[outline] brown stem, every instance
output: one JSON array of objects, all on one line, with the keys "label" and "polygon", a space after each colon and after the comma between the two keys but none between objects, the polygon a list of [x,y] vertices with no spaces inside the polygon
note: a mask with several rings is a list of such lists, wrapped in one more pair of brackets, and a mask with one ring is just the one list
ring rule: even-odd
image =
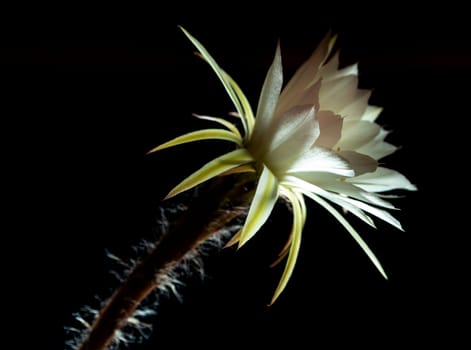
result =
[{"label": "brown stem", "polygon": [[79,346],[78,350],[105,350],[112,340],[116,331],[123,327],[139,305],[153,290],[159,286],[159,277],[178,263],[189,252],[195,248],[212,234],[218,231],[241,213],[239,208],[246,208],[253,194],[253,177],[246,174],[222,177],[214,181],[205,192],[197,197],[172,230],[164,235],[152,252],[137,265],[117,291],[111,297],[93,324],[86,340]]}]

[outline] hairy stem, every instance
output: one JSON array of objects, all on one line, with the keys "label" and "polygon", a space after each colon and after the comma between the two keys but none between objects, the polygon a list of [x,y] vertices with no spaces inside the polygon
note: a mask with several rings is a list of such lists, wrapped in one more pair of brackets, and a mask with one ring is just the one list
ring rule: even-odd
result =
[{"label": "hairy stem", "polygon": [[191,251],[213,234],[221,229],[246,209],[253,195],[254,188],[253,177],[249,174],[224,176],[216,179],[190,205],[190,209],[184,212],[182,216],[170,232],[166,233],[150,254],[141,261],[129,275],[124,282],[108,301],[91,327],[90,333],[83,343],[79,346],[78,350],[105,350],[112,341],[116,331],[123,327],[139,305],[154,289],[159,287],[161,277],[182,260],[187,253]]}]

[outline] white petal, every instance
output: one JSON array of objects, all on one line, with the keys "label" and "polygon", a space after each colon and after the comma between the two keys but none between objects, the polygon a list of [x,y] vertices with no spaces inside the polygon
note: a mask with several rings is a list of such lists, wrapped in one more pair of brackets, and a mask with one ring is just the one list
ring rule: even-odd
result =
[{"label": "white petal", "polygon": [[278,44],[277,46],[274,61],[270,67],[264,82],[261,93],[257,110],[253,137],[256,139],[260,139],[262,134],[265,133],[271,123],[275,110],[282,86],[283,79],[281,59],[280,48]]},{"label": "white petal", "polygon": [[379,218],[397,228],[402,231],[403,231],[403,229],[399,221],[395,218],[388,212],[386,210],[380,209],[378,208],[357,200],[349,198],[342,198],[346,202],[348,202],[357,207],[357,208],[369,213]]},{"label": "white petal", "polygon": [[313,194],[311,197],[313,199],[331,213],[346,229],[360,246],[383,276],[383,277],[387,279],[387,276],[381,264],[375,255],[371,250],[366,243],[357,232],[341,214],[334,208],[328,203],[321,198]]},{"label": "white petal", "polygon": [[381,112],[382,112],[383,108],[381,107],[369,105],[364,112],[361,118],[363,120],[374,122]]},{"label": "white petal", "polygon": [[394,170],[382,167],[378,167],[374,173],[369,173],[365,174],[346,180],[367,191],[372,192],[380,192],[393,190],[397,189],[401,189],[413,191],[417,190],[417,187],[410,182],[405,176]]},{"label": "white petal", "polygon": [[287,173],[302,172],[323,172],[341,175],[344,176],[353,176],[354,172],[349,163],[340,157],[333,151],[320,147],[313,147],[299,156],[294,163],[290,165],[289,169],[286,170]]},{"label": "white petal", "polygon": [[[322,86],[320,92],[320,105],[322,110],[330,110],[345,117],[356,119],[361,119],[368,106],[368,101],[371,94],[371,90],[358,89],[358,65],[354,64],[337,71],[331,71],[331,68],[326,66],[321,68],[322,80]],[[324,73],[324,69],[329,70],[327,73]]]},{"label": "white petal", "polygon": [[342,131],[342,135],[340,140],[336,146],[341,150],[356,150],[375,139],[375,138],[380,132],[381,128],[376,124],[369,122],[358,120],[344,120],[343,125]]},{"label": "white petal", "polygon": [[297,183],[299,187],[307,196],[309,192],[311,192],[321,196],[343,207],[359,217],[363,220],[363,216],[358,216],[358,211],[364,211],[376,216],[384,221],[401,230],[403,230],[399,221],[388,212],[382,209],[377,208],[363,202],[334,193],[326,191],[323,189],[299,179],[291,177],[286,182],[296,185]]},{"label": "white petal", "polygon": [[353,119],[361,119],[365,112],[368,106],[368,101],[371,95],[371,90],[357,89],[353,95],[351,101],[345,101],[345,106],[344,104],[343,108],[337,112],[346,118]]},{"label": "white petal", "polygon": [[323,64],[319,70],[319,76],[323,81],[327,81],[334,77],[339,67],[339,50],[337,50],[331,57],[330,59]]},{"label": "white petal", "polygon": [[[315,110],[313,105],[305,105],[303,106],[296,106],[288,111],[275,123],[270,126],[271,136],[271,143],[269,151],[273,152],[280,148],[285,147],[284,144],[295,142],[295,144],[311,146],[316,140],[320,132],[318,123],[315,118]],[[299,152],[303,150],[298,147],[291,149],[291,152]]]},{"label": "white petal", "polygon": [[283,90],[280,97],[280,103],[289,103],[298,95],[318,80],[318,70],[327,57],[331,48],[330,46],[331,36],[329,32],[324,38],[310,57],[296,72]]},{"label": "white petal", "polygon": [[317,119],[319,123],[320,133],[319,137],[316,141],[316,145],[319,146],[331,149],[340,139],[343,123],[343,119],[338,115],[330,111],[319,111],[317,114]]},{"label": "white petal", "polygon": [[397,147],[391,144],[384,141],[385,137],[390,133],[381,128],[377,136],[369,142],[365,144],[357,149],[358,152],[368,155],[373,158],[377,160],[385,157],[393,153],[397,150]]},{"label": "white petal", "polygon": [[356,176],[360,175],[360,174],[372,172],[376,170],[377,166],[377,161],[370,157],[360,153],[353,151],[341,151],[337,153],[343,158],[347,160],[350,166],[354,171]]},{"label": "white petal", "polygon": [[[330,66],[330,61],[326,65],[322,67],[321,71],[322,79],[326,82],[340,78],[348,76],[358,76],[358,64],[354,64],[346,67],[342,69],[333,71],[332,71]],[[338,67],[339,53],[337,52],[335,56],[333,57],[337,59],[336,70]]]},{"label": "white petal", "polygon": [[306,89],[298,92],[300,93],[294,96],[290,100],[286,99],[280,99],[275,113],[277,117],[281,115],[287,111],[295,106],[300,105],[314,105],[314,107],[317,111],[319,108],[319,92],[321,85],[321,81],[319,81],[314,84],[310,86]]},{"label": "white petal", "polygon": [[328,173],[316,173],[300,172],[292,174],[292,175],[319,187],[331,192],[335,192],[344,195],[378,206],[390,209],[396,209],[393,205],[380,197],[377,193],[372,193],[365,191],[362,189],[349,182],[344,181],[345,178],[332,175]]},{"label": "white petal", "polygon": [[375,227],[373,220],[367,215],[358,207],[349,202],[345,201],[345,197],[340,196],[337,194],[329,192],[317,186],[307,182],[300,178],[296,178],[295,176],[287,176],[283,181],[282,185],[294,187],[294,189],[303,193],[307,196],[312,198],[312,194],[320,195],[350,212],[369,225]]},{"label": "white petal", "polygon": [[320,106],[321,110],[330,110],[336,113],[340,112],[346,105],[354,101],[356,95],[358,83],[358,78],[355,76],[348,76],[342,78],[333,80],[328,82],[323,82],[319,94],[319,98]]},{"label": "white petal", "polygon": [[[311,147],[319,135],[319,130],[318,123],[315,119],[315,111],[312,105],[298,106],[291,109],[280,118],[274,120],[270,128],[262,135],[264,139],[260,144],[267,143],[266,155],[260,155],[272,166],[276,168],[282,168],[291,163],[298,155]],[[256,158],[259,158],[260,149],[257,149],[250,143],[249,148]]]}]

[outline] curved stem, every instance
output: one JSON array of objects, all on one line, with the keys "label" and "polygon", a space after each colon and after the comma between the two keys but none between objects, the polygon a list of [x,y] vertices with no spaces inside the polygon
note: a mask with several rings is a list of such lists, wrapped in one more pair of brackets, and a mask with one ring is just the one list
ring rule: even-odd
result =
[{"label": "curved stem", "polygon": [[105,350],[112,340],[116,332],[124,326],[140,304],[154,289],[159,287],[161,277],[183,259],[187,253],[191,251],[210,236],[221,229],[232,220],[241,214],[241,208],[247,207],[253,195],[253,178],[249,173],[235,176],[227,176],[216,179],[207,189],[204,193],[198,196],[172,230],[164,235],[151,253],[139,263],[109,300],[91,327],[90,333],[83,343],[79,346],[78,350]]}]

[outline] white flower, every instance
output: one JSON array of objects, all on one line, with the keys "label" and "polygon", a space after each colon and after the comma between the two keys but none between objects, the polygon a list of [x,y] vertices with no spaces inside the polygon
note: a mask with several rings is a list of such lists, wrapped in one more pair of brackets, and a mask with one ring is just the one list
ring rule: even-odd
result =
[{"label": "white flower", "polygon": [[184,180],[171,191],[167,197],[174,196],[218,175],[234,172],[256,171],[259,177],[256,189],[244,226],[230,241],[240,247],[255,235],[268,218],[278,198],[282,196],[291,203],[293,211],[293,224],[288,243],[279,258],[287,257],[285,269],[272,299],[272,304],[285,287],[293,271],[300,245],[302,231],[306,218],[305,196],[312,199],[333,215],[355,239],[385,278],[385,273],[379,261],[356,231],[345,218],[332,204],[337,205],[356,216],[368,224],[374,226],[371,216],[375,216],[402,230],[401,225],[386,209],[395,209],[380,193],[395,189],[416,190],[415,186],[398,172],[378,165],[378,160],[394,152],[396,147],[384,141],[388,133],[374,122],[382,108],[367,105],[371,91],[358,89],[358,75],[357,64],[339,70],[338,52],[332,56],[331,52],[335,39],[328,34],[312,55],[297,71],[284,88],[280,50],[278,45],[274,59],[263,85],[255,117],[246,97],[231,77],[223,71],[198,40],[182,29],[217,75],[232,101],[243,126],[243,134],[233,124],[224,119],[205,116],[197,116],[220,124],[227,129],[205,129],[182,135],[155,148],[151,152],[189,142],[210,139],[221,139],[233,142],[237,145],[236,149],[211,161]]}]

